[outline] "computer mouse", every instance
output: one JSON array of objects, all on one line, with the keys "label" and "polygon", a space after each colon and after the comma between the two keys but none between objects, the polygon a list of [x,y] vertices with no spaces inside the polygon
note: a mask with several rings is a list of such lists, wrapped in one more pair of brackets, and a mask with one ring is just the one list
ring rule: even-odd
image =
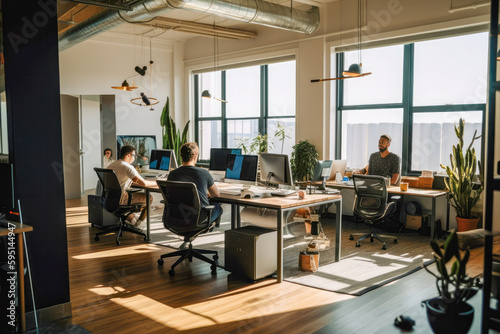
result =
[{"label": "computer mouse", "polygon": [[249,199],[254,197],[250,194],[246,194],[245,193],[244,198]]}]

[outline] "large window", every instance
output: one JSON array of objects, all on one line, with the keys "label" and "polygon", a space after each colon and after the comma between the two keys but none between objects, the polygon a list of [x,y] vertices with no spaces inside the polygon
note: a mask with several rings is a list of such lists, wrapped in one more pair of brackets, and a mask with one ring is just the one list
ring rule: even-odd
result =
[{"label": "large window", "polygon": [[[358,168],[365,166],[371,153],[377,151],[380,134],[390,134],[393,140],[389,150],[402,157],[402,172],[406,174],[418,173],[422,170],[441,171],[440,164],[449,165],[449,156],[452,147],[457,141],[453,127],[461,117],[466,120],[466,140],[470,141],[475,130],[481,135],[486,100],[488,36],[486,32],[402,45],[363,50],[363,71],[374,73],[365,77],[338,81],[337,118],[337,130],[341,135],[341,141],[336,143],[336,156],[348,160],[349,167]],[[336,57],[338,73],[357,60],[357,51],[341,53]],[[481,141],[476,141],[474,145],[479,156],[481,151]]]},{"label": "large window", "polygon": [[[199,73],[194,75],[195,112],[196,120],[195,124],[196,140],[200,147],[200,161],[208,160],[210,155],[210,147],[237,147],[242,143],[249,149],[252,140],[260,134],[269,136],[268,152],[290,154],[295,141],[295,131],[296,87],[295,80],[296,76],[295,61],[291,60],[267,65],[241,67],[218,72]],[[213,96],[229,102],[223,103],[213,99],[200,98],[201,94],[204,90],[209,90]],[[284,141],[280,141],[276,134],[280,129],[284,129],[286,136]]]}]

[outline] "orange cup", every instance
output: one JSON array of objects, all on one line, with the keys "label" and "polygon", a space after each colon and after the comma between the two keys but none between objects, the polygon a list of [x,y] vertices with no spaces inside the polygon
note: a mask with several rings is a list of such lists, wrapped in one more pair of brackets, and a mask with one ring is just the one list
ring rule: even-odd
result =
[{"label": "orange cup", "polygon": [[400,185],[401,192],[402,191],[407,191],[408,189],[409,183],[405,182],[401,182]]},{"label": "orange cup", "polygon": [[298,198],[300,199],[304,199],[305,197],[305,192],[303,191],[298,191]]}]

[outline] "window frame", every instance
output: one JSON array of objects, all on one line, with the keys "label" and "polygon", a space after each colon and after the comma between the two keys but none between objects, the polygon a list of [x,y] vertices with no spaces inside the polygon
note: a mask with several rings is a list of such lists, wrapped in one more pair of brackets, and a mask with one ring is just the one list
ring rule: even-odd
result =
[{"label": "window frame", "polygon": [[[418,113],[441,112],[447,112],[482,111],[482,127],[484,133],[484,124],[486,109],[486,103],[482,104],[465,104],[443,105],[413,106],[413,95],[414,89],[413,85],[414,67],[414,43],[409,44],[404,44],[403,61],[403,88],[402,100],[400,103],[376,104],[354,105],[344,105],[344,80],[336,80],[336,93],[335,108],[336,112],[335,158],[340,160],[342,145],[342,112],[349,110],[372,109],[382,109],[403,108],[403,126],[402,131],[403,137],[401,163],[402,161],[401,171],[402,175],[418,176],[422,172],[412,169],[413,125],[413,116]],[[344,66],[344,52],[336,53],[336,65],[337,73],[342,73]],[[484,148],[483,142],[482,142],[480,155],[482,160]]]}]

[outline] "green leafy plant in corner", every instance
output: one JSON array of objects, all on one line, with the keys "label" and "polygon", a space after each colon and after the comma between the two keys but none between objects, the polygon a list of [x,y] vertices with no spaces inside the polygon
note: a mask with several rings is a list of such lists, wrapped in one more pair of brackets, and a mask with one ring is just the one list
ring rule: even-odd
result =
[{"label": "green leafy plant in corner", "polygon": [[180,153],[180,148],[183,144],[187,142],[187,137],[189,126],[190,121],[187,122],[181,134],[180,130],[178,130],[174,121],[170,115],[169,106],[169,99],[167,96],[167,100],[162,112],[160,120],[160,123],[162,127],[163,147],[165,149],[173,149],[176,155],[177,161],[179,165],[182,163]]},{"label": "green leafy plant in corner", "polygon": [[293,146],[293,149],[291,159],[291,167],[294,180],[299,181],[306,181],[311,179],[313,175],[315,167],[317,163],[319,155],[314,145],[308,142],[308,140],[302,140]]},{"label": "green leafy plant in corner", "polygon": [[[465,302],[476,294],[482,288],[482,284],[478,276],[473,277],[469,277],[466,271],[466,266],[470,256],[469,248],[462,252],[460,251],[457,233],[454,229],[448,236],[444,244],[440,247],[434,239],[430,242],[435,260],[437,274],[428,268],[431,264],[424,264],[424,269],[436,278],[436,287],[441,298],[443,311],[453,311],[459,309],[460,304]],[[451,267],[446,265],[453,260]]]},{"label": "green leafy plant in corner", "polygon": [[[471,142],[464,153],[464,138],[465,120],[460,118],[458,126],[455,126],[455,133],[459,140],[458,144],[453,146],[452,153],[450,159],[451,166],[445,166],[441,164],[441,168],[445,169],[450,180],[445,180],[446,187],[450,191],[451,197],[450,203],[455,210],[457,217],[466,218],[471,218],[471,212],[473,208],[477,203],[483,190],[483,170],[480,162],[477,160],[475,150],[472,146],[475,140],[481,137],[476,135],[478,130],[475,131]],[[480,184],[474,183],[476,174],[476,170],[479,165],[479,178]]]}]

